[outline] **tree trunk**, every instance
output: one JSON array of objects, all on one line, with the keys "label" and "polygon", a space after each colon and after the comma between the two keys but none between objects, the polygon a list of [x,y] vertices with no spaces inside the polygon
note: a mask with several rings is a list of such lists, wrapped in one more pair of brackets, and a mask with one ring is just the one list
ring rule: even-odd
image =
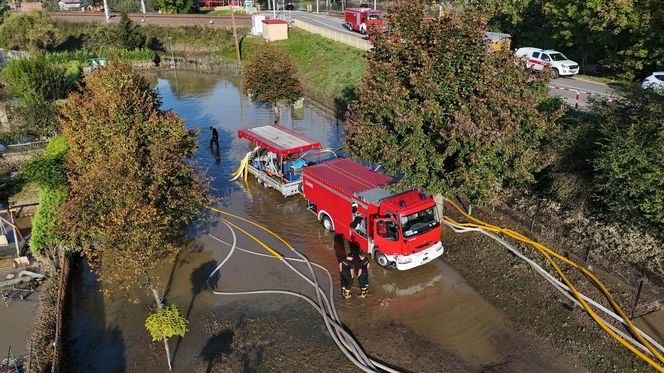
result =
[{"label": "tree trunk", "polygon": [[[162,310],[163,306],[162,300],[157,289],[155,288],[153,283],[147,273],[145,273],[146,278],[150,289],[153,295],[158,308]],[[167,360],[169,371],[172,371],[172,367],[171,360],[170,351],[168,343],[168,339],[165,337],[163,338],[165,350],[167,356]]]}]

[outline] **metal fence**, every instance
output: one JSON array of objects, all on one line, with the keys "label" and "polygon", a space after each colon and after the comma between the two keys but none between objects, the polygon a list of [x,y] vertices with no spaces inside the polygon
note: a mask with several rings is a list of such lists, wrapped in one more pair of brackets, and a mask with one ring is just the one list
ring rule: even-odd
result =
[{"label": "metal fence", "polygon": [[309,32],[314,33],[335,41],[354,47],[365,50],[369,50],[373,47],[370,42],[350,34],[321,27],[296,19],[295,22],[295,26]]}]

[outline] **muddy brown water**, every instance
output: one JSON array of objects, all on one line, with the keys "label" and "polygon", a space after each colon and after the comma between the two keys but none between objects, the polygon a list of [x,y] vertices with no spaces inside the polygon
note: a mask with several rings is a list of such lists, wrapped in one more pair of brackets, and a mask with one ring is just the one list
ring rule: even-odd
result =
[{"label": "muddy brown water", "polygon": [[[347,243],[322,229],[299,196],[284,198],[275,191],[265,189],[250,178],[248,188],[241,183],[227,181],[229,174],[236,169],[248,145],[235,138],[239,128],[272,123],[277,118],[269,108],[256,105],[241,97],[237,81],[219,76],[190,73],[165,74],[150,76],[163,98],[163,107],[175,111],[186,120],[187,127],[201,129],[197,162],[214,179],[212,184],[218,207],[251,219],[268,227],[333,274],[336,305],[345,324],[358,335],[367,351],[398,367],[428,371],[461,370],[479,371],[487,367],[501,367],[520,371],[573,370],[571,364],[550,362],[544,352],[536,347],[532,353],[513,354],[520,346],[514,325],[504,313],[494,307],[468,285],[443,259],[407,272],[389,271],[372,264],[370,271],[371,293],[367,299],[354,298],[349,302],[339,300],[338,258],[348,249]],[[164,268],[161,280],[167,289],[166,302],[177,304],[190,320],[190,330],[184,338],[171,340],[175,371],[228,371],[223,365],[223,355],[234,349],[227,346],[219,349],[220,360],[209,360],[209,351],[217,330],[209,330],[214,321],[229,318],[229,310],[241,310],[241,316],[232,316],[234,323],[255,313],[271,313],[296,320],[305,316],[315,325],[310,332],[323,337],[322,342],[343,368],[353,370],[332,344],[318,315],[305,310],[308,306],[301,300],[283,295],[219,296],[211,294],[204,286],[208,274],[227,255],[229,247],[214,240],[209,233],[229,243],[232,236],[217,214],[211,214],[190,229],[191,244],[178,258],[172,268]],[[166,370],[162,344],[150,342],[143,325],[150,302],[144,289],[103,298],[93,276],[84,265],[76,271],[72,288],[72,312],[68,319],[67,360],[71,371],[115,372],[120,371],[162,372]],[[276,260],[237,252],[228,262],[216,282],[220,290],[289,289],[315,296],[310,287]],[[281,120],[282,124],[331,147],[340,146],[344,129],[331,116],[316,108],[306,105],[298,120]],[[288,255],[284,246],[268,234],[246,224],[239,224],[277,250]],[[420,344],[440,352],[448,360],[416,362]],[[237,231],[239,247],[265,253],[254,241]],[[220,148],[217,153],[209,147],[210,125],[219,129]],[[297,350],[282,359],[294,361],[290,371],[302,371]],[[262,366],[257,356],[252,366],[244,365],[247,371],[271,370],[271,366]],[[317,366],[315,361],[308,361],[308,365],[323,371],[333,370],[331,366]],[[270,339],[273,331],[266,327],[263,338]],[[208,357],[207,369],[196,368]],[[319,272],[321,281],[327,290],[326,277]],[[270,346],[264,348],[262,354],[270,354]],[[409,361],[404,361],[404,356],[416,356]],[[406,332],[390,333],[392,329]]]}]

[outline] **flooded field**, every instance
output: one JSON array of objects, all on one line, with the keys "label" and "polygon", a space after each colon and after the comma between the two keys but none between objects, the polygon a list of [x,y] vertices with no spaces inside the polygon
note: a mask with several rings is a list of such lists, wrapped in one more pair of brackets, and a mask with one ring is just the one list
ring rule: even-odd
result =
[{"label": "flooded field", "polygon": [[[578,371],[574,361],[561,357],[546,343],[516,328],[504,313],[490,304],[445,263],[443,259],[407,272],[385,270],[373,264],[370,270],[371,288],[369,298],[344,301],[335,298],[342,319],[370,355],[406,371]],[[191,242],[171,268],[164,268],[162,276],[167,302],[177,304],[190,320],[189,331],[184,338],[171,340],[175,371],[356,371],[336,348],[319,316],[303,301],[285,295],[219,296],[211,293],[204,287],[208,275],[228,253],[229,248],[210,235],[230,243],[232,235],[217,215],[211,213],[189,229]],[[273,123],[277,118],[271,108],[258,106],[241,97],[237,81],[219,76],[180,73],[150,76],[163,98],[163,108],[173,110],[186,120],[186,126],[200,130],[199,145],[196,162],[211,177],[216,206],[264,225],[283,237],[312,260],[328,269],[334,275],[335,291],[339,289],[338,260],[348,248],[344,240],[323,230],[300,196],[286,198],[257,184],[250,176],[249,186],[226,181],[248,148],[236,138],[237,129]],[[162,372],[167,370],[161,343],[151,343],[143,325],[151,301],[144,289],[103,298],[92,274],[83,266],[77,269],[72,290],[72,312],[68,321],[68,358],[70,370],[84,372]],[[217,288],[225,290],[287,289],[313,295],[313,290],[277,260],[238,252],[231,258],[216,281]],[[343,136],[343,125],[319,109],[306,105],[304,110],[295,114],[295,119],[280,118],[281,124],[331,147],[341,146]],[[244,224],[244,228],[275,249],[287,255],[284,245],[265,233]],[[259,252],[265,252],[256,242],[238,232],[238,247]],[[219,129],[219,150],[209,148],[210,125]]]}]

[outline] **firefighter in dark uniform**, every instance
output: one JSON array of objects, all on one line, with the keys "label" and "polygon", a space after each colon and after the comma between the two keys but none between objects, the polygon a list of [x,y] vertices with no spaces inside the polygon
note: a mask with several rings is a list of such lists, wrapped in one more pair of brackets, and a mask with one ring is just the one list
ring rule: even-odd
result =
[{"label": "firefighter in dark uniform", "polygon": [[339,265],[341,280],[342,294],[345,299],[351,299],[351,290],[353,282],[354,274],[354,258],[349,252],[346,257],[342,259]]},{"label": "firefighter in dark uniform", "polygon": [[358,297],[363,298],[367,296],[369,285],[368,272],[369,264],[369,260],[367,259],[362,251],[359,252],[358,275],[358,280],[361,292]]}]

